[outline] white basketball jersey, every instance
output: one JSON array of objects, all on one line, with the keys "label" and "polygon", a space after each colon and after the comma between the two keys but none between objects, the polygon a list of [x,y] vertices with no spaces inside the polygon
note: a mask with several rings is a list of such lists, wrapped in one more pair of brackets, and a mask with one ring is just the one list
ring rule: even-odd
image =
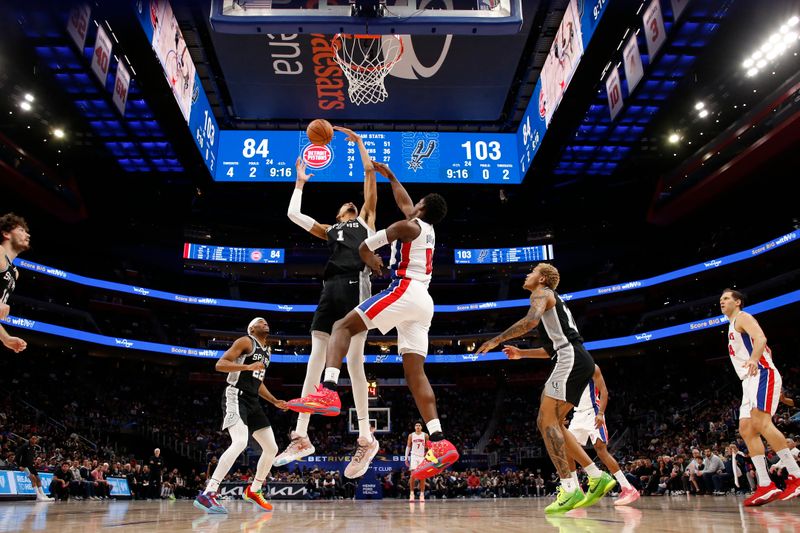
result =
[{"label": "white basketball jersey", "polygon": [[418,435],[415,433],[411,433],[411,446],[410,455],[417,456],[421,457],[425,455],[425,448],[426,434],[423,432]]},{"label": "white basketball jersey", "polygon": [[391,245],[392,252],[390,260],[390,267],[393,278],[404,278],[419,281],[428,286],[431,278],[432,268],[432,260],[435,242],[435,235],[433,226],[416,217],[412,222],[418,223],[421,229],[419,236],[410,242],[393,241]]},{"label": "white basketball jersey", "polygon": [[[737,316],[730,321],[728,334],[729,346],[729,354],[731,357],[731,361],[738,376],[742,380],[748,377],[747,370],[743,365],[751,358],[753,346],[752,340],[746,332],[742,333],[738,332],[735,328],[735,324]],[[759,368],[768,368],[775,369],[771,354],[769,347],[765,346],[764,351],[758,363]]]},{"label": "white basketball jersey", "polygon": [[595,385],[594,379],[591,379],[589,383],[583,392],[579,403],[577,407],[575,407],[575,414],[592,411],[596,414],[599,412],[599,391]]}]

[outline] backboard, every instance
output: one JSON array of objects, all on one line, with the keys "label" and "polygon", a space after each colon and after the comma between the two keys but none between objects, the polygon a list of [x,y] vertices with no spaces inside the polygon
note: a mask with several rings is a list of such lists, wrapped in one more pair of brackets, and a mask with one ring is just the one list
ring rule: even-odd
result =
[{"label": "backboard", "polygon": [[[256,34],[293,34],[316,33],[331,34],[335,33],[385,35],[391,34],[492,35],[517,34],[522,28],[522,0],[316,0],[310,2],[306,0],[212,0],[210,19],[213,30],[223,33]],[[378,13],[374,16],[360,16],[360,6],[375,8]]]}]

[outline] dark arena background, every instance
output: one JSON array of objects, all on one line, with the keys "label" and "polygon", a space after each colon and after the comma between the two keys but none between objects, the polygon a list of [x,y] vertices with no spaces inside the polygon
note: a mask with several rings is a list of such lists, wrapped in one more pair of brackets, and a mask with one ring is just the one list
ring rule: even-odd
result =
[{"label": "dark arena background", "polygon": [[[800,474],[796,462],[800,429],[800,203],[800,1],[790,0],[94,0],[83,2],[28,0],[0,5],[0,253],[0,531],[430,531],[800,531]],[[306,441],[295,409],[321,401],[310,385],[337,382],[330,369],[335,338],[389,310],[396,326],[426,328],[416,339],[373,328],[366,337],[363,377],[342,364],[339,416],[310,415]],[[333,326],[326,356],[310,333],[317,306],[333,293],[339,319],[370,293],[351,301],[333,286],[365,283],[358,273],[373,248],[385,266],[372,279],[370,309]],[[305,129],[316,118],[342,128],[328,144],[312,145]],[[373,229],[387,229],[390,246],[379,247],[362,222],[377,194]],[[325,264],[345,254],[356,262],[353,279],[333,276]],[[431,192],[447,202],[447,216],[430,229]],[[587,461],[573,433],[588,411]],[[314,451],[279,466],[285,450],[306,442]],[[605,383],[579,369],[578,356],[589,353]],[[421,313],[428,278],[434,313],[429,327]],[[557,292],[537,267],[541,262],[558,268]],[[402,205],[387,166],[417,206]],[[574,388],[589,401],[583,412],[569,394]],[[354,404],[368,395],[361,429]],[[417,421],[428,438],[411,444]],[[367,469],[353,478],[351,460]],[[425,464],[432,474],[420,491]],[[403,238],[398,226],[418,232]]]}]

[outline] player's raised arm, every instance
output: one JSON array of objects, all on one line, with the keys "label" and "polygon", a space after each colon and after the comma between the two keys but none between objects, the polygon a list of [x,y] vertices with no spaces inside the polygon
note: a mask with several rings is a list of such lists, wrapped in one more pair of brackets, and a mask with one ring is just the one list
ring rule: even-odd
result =
[{"label": "player's raised arm", "polygon": [[411,218],[415,212],[414,203],[401,183],[397,179],[395,175],[387,165],[373,161],[373,165],[376,171],[387,178],[390,182],[395,200],[397,205],[406,217],[407,218]]},{"label": "player's raised arm", "polygon": [[408,220],[404,220],[396,222],[384,230],[379,231],[361,243],[359,247],[359,255],[366,265],[377,274],[379,274],[383,265],[382,258],[373,252],[375,250],[396,240],[403,242],[409,242],[414,240],[421,232],[421,227],[416,222]]},{"label": "player's raised arm", "polygon": [[522,318],[499,335],[483,343],[475,353],[480,354],[485,353],[507,340],[521,336],[538,326],[540,320],[545,311],[555,305],[555,298],[552,291],[543,288],[539,288],[532,293],[530,299],[531,304],[528,313]]},{"label": "player's raised arm", "polygon": [[364,182],[364,202],[359,215],[374,232],[375,229],[376,210],[377,200],[377,190],[375,173],[375,169],[361,137],[351,130],[346,128],[335,126],[334,129],[347,135],[347,140],[356,143],[358,147],[365,175]]},{"label": "player's raised arm", "polygon": [[239,337],[215,364],[215,369],[220,372],[227,373],[243,371],[257,371],[266,368],[262,362],[258,362],[247,365],[239,364],[235,362],[242,354],[249,353],[252,348],[251,340],[247,337]]},{"label": "player's raised arm", "polygon": [[311,217],[301,212],[302,192],[305,184],[314,174],[306,174],[306,165],[299,156],[296,162],[297,176],[294,190],[288,207],[287,216],[296,224],[313,235],[323,240],[327,241],[327,232],[329,225],[319,223]]}]

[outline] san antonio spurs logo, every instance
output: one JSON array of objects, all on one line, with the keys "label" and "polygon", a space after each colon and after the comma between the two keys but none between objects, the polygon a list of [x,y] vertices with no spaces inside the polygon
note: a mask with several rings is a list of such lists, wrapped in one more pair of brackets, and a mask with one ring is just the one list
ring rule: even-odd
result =
[{"label": "san antonio spurs logo", "polygon": [[409,169],[416,171],[422,168],[423,161],[431,156],[435,150],[438,142],[434,140],[429,140],[426,147],[424,140],[419,140],[417,143],[415,148],[411,155],[411,159],[408,161]]}]

